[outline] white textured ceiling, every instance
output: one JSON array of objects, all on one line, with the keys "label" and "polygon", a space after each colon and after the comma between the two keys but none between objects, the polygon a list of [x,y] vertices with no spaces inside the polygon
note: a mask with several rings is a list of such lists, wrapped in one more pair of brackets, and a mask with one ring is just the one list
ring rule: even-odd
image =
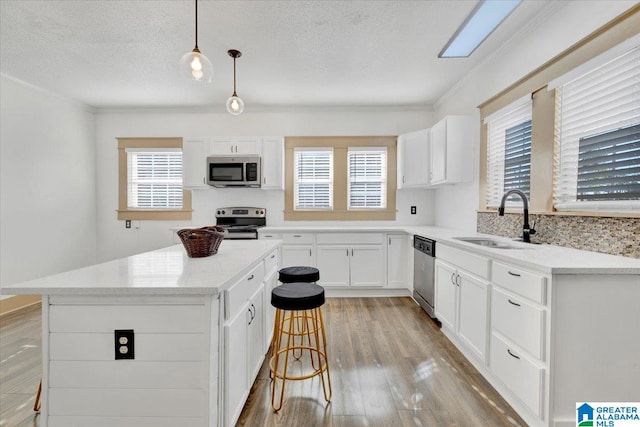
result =
[{"label": "white textured ceiling", "polygon": [[471,69],[484,60],[549,5],[549,1],[525,0],[469,59],[440,59],[436,56],[476,4],[476,0],[412,1],[199,1],[199,47],[215,66],[213,84],[199,86],[183,80],[177,70],[182,55],[194,47],[194,2],[190,0],[54,0],[32,1],[0,0],[0,71],[4,74],[95,107],[194,107],[223,105],[233,87],[233,61],[227,54],[227,49],[239,49],[244,55],[237,61],[238,93],[249,106],[430,106]]}]

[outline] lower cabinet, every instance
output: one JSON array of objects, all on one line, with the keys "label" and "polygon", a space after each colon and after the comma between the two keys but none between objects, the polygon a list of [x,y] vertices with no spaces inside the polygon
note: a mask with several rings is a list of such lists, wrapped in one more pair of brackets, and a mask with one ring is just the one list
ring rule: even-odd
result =
[{"label": "lower cabinet", "polygon": [[326,233],[317,235],[317,267],[320,271],[320,284],[327,287],[381,287],[385,285],[386,271],[386,255],[385,248],[382,244],[383,234],[363,233],[359,234],[349,233],[340,234]]},{"label": "lower cabinet", "polygon": [[408,235],[404,234],[389,234],[387,237],[387,287],[392,288],[410,288],[409,284],[409,280],[411,265],[409,261],[413,259],[413,255],[412,250],[409,244],[410,239]]},{"label": "lower cabinet", "polygon": [[452,265],[436,259],[436,268],[435,277],[436,283],[435,304],[436,316],[443,323],[443,328],[447,329],[466,345],[479,360],[486,362],[487,346],[489,283]]},{"label": "lower cabinet", "polygon": [[223,394],[225,411],[224,418],[224,426],[233,426],[238,418],[241,412],[249,393],[248,351],[247,347],[248,341],[248,310],[249,306],[247,302],[242,308],[234,317],[225,323],[224,328],[224,355],[225,365],[224,369],[225,373],[224,390]]}]

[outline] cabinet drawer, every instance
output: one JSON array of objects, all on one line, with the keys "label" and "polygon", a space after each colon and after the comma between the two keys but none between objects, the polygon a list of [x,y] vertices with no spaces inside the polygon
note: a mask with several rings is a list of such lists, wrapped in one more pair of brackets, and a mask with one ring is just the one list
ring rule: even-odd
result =
[{"label": "cabinet drawer", "polygon": [[265,274],[267,274],[271,272],[274,268],[277,268],[278,262],[278,252],[279,251],[275,250],[273,252],[264,259],[264,263],[265,267],[264,270]]},{"label": "cabinet drawer", "polygon": [[540,417],[542,413],[542,400],[541,396],[543,388],[544,369],[527,359],[524,355],[510,347],[507,342],[496,335],[492,333],[491,340],[491,350],[490,365],[492,370],[497,376],[536,416]]},{"label": "cabinet drawer", "polygon": [[225,291],[225,320],[226,320],[234,316],[235,314],[249,298],[258,288],[264,277],[264,264],[260,263],[249,273],[229,289]]},{"label": "cabinet drawer", "polygon": [[319,233],[317,236],[317,244],[347,244],[351,245],[356,244],[382,244],[383,240],[383,235],[378,233]]},{"label": "cabinet drawer", "polygon": [[259,231],[258,232],[259,239],[271,239],[271,240],[275,239],[279,239],[281,238],[280,234],[276,233],[263,233]]},{"label": "cabinet drawer", "polygon": [[314,235],[310,233],[283,233],[281,238],[284,244],[313,244]]},{"label": "cabinet drawer", "polygon": [[521,298],[510,295],[494,287],[492,293],[491,305],[492,307],[491,311],[492,327],[537,358],[542,360],[544,352],[544,310],[538,307],[528,303]]},{"label": "cabinet drawer", "polygon": [[449,262],[459,267],[480,277],[487,279],[489,278],[490,261],[486,258],[463,250],[461,250],[440,244],[436,246],[436,258]]},{"label": "cabinet drawer", "polygon": [[492,266],[492,281],[512,292],[530,299],[541,304],[546,304],[546,277],[541,275],[497,262],[494,262]]}]

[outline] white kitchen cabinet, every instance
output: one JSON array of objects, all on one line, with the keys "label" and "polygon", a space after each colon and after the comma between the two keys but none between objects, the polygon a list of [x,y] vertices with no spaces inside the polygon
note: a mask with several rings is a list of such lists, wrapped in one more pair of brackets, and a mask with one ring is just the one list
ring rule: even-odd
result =
[{"label": "white kitchen cabinet", "polygon": [[249,301],[249,319],[247,323],[247,340],[248,366],[249,379],[247,386],[249,390],[258,374],[266,353],[264,344],[265,336],[265,310],[264,299],[265,285],[261,284]]},{"label": "white kitchen cabinet", "polygon": [[410,270],[410,266],[408,262],[409,244],[409,239],[408,235],[402,234],[389,234],[387,237],[387,287],[392,288],[408,288],[408,274]]},{"label": "white kitchen cabinet", "polygon": [[479,359],[485,361],[487,352],[487,331],[489,284],[486,282],[460,270],[458,272],[458,290],[459,294],[458,299],[458,334],[471,350],[477,355]]},{"label": "white kitchen cabinet", "polygon": [[210,147],[210,154],[220,154],[224,155],[243,154],[255,154],[260,155],[262,152],[261,138],[257,137],[216,137],[211,140]]},{"label": "white kitchen cabinet", "polygon": [[429,185],[451,184],[472,181],[473,175],[471,129],[471,116],[447,116],[430,129],[429,178]]},{"label": "white kitchen cabinet", "polygon": [[282,190],[284,189],[284,137],[262,137],[262,188],[267,190],[271,189]]},{"label": "white kitchen cabinet", "polygon": [[317,237],[317,266],[320,271],[320,284],[327,287],[381,287],[385,285],[386,269],[385,248],[382,243],[384,235],[375,233],[320,233]]},{"label": "white kitchen cabinet", "polygon": [[429,153],[430,129],[425,129],[403,134],[398,137],[397,184],[397,189],[408,188],[424,188],[430,186],[429,177]]},{"label": "white kitchen cabinet", "polygon": [[282,233],[280,236],[283,242],[281,250],[282,267],[297,266],[315,266],[314,245],[315,236],[311,233]]},{"label": "white kitchen cabinet", "polygon": [[451,330],[455,332],[456,304],[457,298],[456,269],[455,267],[437,259],[435,265],[435,310],[436,316],[440,322]]},{"label": "white kitchen cabinet", "polygon": [[210,188],[207,184],[207,173],[206,158],[209,153],[209,142],[208,138],[201,138],[189,137],[183,139],[183,187],[189,189],[206,189]]},{"label": "white kitchen cabinet", "polygon": [[435,310],[437,318],[441,321],[445,332],[451,334],[482,363],[486,363],[487,350],[488,308],[490,284],[482,278],[487,276],[477,276],[471,272],[485,272],[484,265],[489,265],[489,260],[475,255],[459,256],[459,250],[440,245],[435,266]]},{"label": "white kitchen cabinet", "polygon": [[247,301],[229,321],[225,322],[224,329],[224,334],[225,386],[223,395],[225,400],[224,405],[225,410],[224,419],[225,426],[233,426],[238,418],[241,412],[250,390],[247,386],[249,382],[247,338],[248,331],[247,324],[250,317],[249,312],[249,305]]}]

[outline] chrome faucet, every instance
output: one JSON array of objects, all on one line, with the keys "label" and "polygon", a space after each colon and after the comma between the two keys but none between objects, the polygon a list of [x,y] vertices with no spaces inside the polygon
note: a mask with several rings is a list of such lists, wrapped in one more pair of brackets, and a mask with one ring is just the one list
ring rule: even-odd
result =
[{"label": "chrome faucet", "polygon": [[522,240],[527,243],[531,243],[530,239],[530,235],[535,234],[535,229],[529,225],[528,200],[525,194],[521,191],[516,189],[506,191],[502,197],[500,205],[498,209],[498,216],[504,216],[505,207],[505,203],[508,197],[512,194],[516,194],[521,197],[523,201],[524,213],[524,219]]}]

